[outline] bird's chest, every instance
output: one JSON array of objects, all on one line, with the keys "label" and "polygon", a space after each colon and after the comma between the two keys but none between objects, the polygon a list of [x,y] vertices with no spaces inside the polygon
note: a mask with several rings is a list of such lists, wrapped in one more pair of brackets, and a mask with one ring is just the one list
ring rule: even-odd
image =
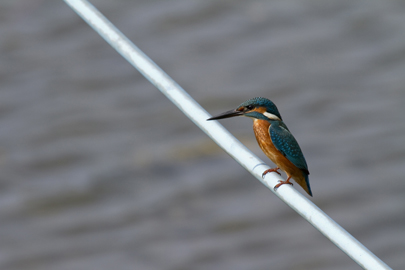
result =
[{"label": "bird's chest", "polygon": [[253,127],[254,132],[258,143],[263,152],[275,163],[279,163],[277,161],[281,153],[277,150],[273,144],[269,134],[269,131],[270,123],[264,120],[262,120],[256,119],[258,120],[254,120]]}]

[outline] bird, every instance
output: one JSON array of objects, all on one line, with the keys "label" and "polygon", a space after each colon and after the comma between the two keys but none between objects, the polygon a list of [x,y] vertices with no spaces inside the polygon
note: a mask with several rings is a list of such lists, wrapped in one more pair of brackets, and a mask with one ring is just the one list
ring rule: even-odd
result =
[{"label": "bird", "polygon": [[312,197],[312,193],[308,179],[309,171],[305,158],[298,143],[284,122],[275,104],[269,99],[261,97],[255,97],[244,102],[235,109],[231,110],[225,112],[207,119],[208,121],[240,116],[250,117],[253,121],[253,130],[257,141],[261,149],[265,154],[276,166],[276,168],[271,168],[263,172],[262,177],[271,172],[275,172],[281,175],[278,171],[280,169],[285,172],[287,176],[287,181],[279,180],[279,182],[274,188],[275,192],[281,185],[287,184],[294,185],[289,180],[293,179]]}]

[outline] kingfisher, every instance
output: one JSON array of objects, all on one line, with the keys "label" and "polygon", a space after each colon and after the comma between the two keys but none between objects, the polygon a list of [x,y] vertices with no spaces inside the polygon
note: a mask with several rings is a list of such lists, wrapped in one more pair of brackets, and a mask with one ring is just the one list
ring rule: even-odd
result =
[{"label": "kingfisher", "polygon": [[285,181],[280,180],[278,184],[273,188],[275,190],[284,184],[294,185],[289,180],[294,179],[311,197],[312,195],[308,177],[309,173],[307,163],[298,143],[285,124],[275,104],[269,99],[261,97],[255,97],[244,102],[235,109],[222,113],[206,120],[215,120],[239,116],[245,116],[253,119],[253,130],[257,141],[261,149],[266,155],[277,167],[269,169],[263,172],[262,177],[271,172],[275,172],[281,175],[278,171],[280,169],[286,173],[287,177]]}]

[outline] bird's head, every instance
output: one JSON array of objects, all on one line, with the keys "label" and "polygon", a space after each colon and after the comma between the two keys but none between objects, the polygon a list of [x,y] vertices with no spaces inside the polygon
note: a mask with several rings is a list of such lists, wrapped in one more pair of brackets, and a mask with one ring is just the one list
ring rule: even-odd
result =
[{"label": "bird's head", "polygon": [[275,104],[271,100],[261,97],[257,97],[248,100],[239,105],[236,109],[230,110],[208,119],[206,120],[216,120],[220,119],[233,117],[238,116],[244,116],[249,117],[255,119],[270,120],[276,120],[281,121],[282,119],[280,114]]}]

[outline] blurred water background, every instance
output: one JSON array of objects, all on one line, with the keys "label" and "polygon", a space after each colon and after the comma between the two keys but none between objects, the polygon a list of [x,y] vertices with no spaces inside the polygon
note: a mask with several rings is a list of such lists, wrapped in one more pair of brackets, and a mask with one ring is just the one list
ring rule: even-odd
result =
[{"label": "blurred water background", "polygon": [[[80,269],[200,269],[361,269],[357,265],[229,157],[75,14],[63,1],[39,0],[0,1],[0,269],[14,270],[27,269],[55,270]],[[231,109],[251,97],[262,96],[272,99],[303,149],[311,172],[310,181],[314,195],[311,200],[390,266],[397,269],[405,269],[405,2],[390,0],[362,1],[358,0],[190,1],[118,1],[92,0],[93,4],[125,34],[212,114]],[[257,146],[249,119],[228,119],[221,122],[257,155],[272,165]],[[293,186],[305,193],[297,184]]]}]

